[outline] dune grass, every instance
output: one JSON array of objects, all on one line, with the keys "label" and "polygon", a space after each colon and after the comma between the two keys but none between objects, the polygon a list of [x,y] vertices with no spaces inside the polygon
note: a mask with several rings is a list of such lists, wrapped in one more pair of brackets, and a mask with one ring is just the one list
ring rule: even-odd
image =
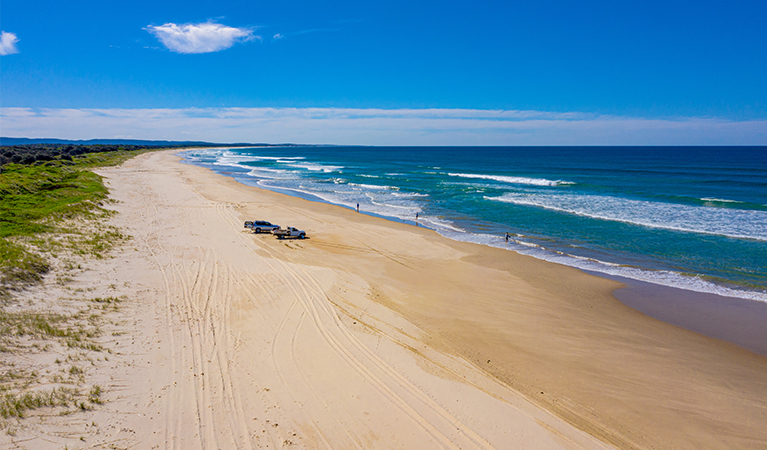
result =
[{"label": "dune grass", "polygon": [[90,171],[64,166],[30,166],[10,165],[5,167],[0,180],[0,239],[15,236],[28,236],[57,230],[57,221],[93,215],[94,205],[106,198],[107,192],[99,176]]},{"label": "dune grass", "polygon": [[14,341],[21,337],[27,337],[47,339],[57,339],[69,348],[80,348],[95,351],[103,351],[102,347],[91,340],[99,334],[98,328],[84,324],[82,314],[68,315],[52,313],[10,312],[0,310],[0,342],[3,350],[11,351],[15,349]]},{"label": "dune grass", "polygon": [[[34,409],[46,407],[65,407],[64,413],[72,412],[70,408],[89,409],[102,403],[102,388],[96,385],[83,391],[88,365],[63,367],[57,372],[51,368],[63,363],[58,359],[47,367],[44,359],[35,361],[32,355],[68,354],[66,361],[92,361],[92,352],[106,352],[99,342],[101,314],[117,309],[121,297],[98,297],[82,300],[73,312],[73,299],[68,299],[58,308],[39,308],[41,303],[19,295],[22,290],[43,282],[46,274],[55,275],[55,282],[62,285],[67,283],[88,259],[106,257],[111,249],[128,238],[105,221],[115,213],[104,207],[110,200],[102,178],[89,169],[118,164],[148,149],[85,154],[69,158],[39,161],[33,164],[7,164],[0,167],[0,425],[9,435],[14,432],[15,420],[21,420]],[[55,305],[57,301],[52,299],[47,305]]]},{"label": "dune grass", "polygon": [[[101,257],[112,248],[113,243],[125,238],[118,230],[101,224],[112,212],[101,207],[107,199],[108,192],[100,176],[87,169],[119,164],[136,155],[150,150],[135,150],[85,154],[75,157],[71,161],[59,159],[31,165],[9,164],[3,166],[0,175],[0,299],[9,297],[12,290],[18,290],[40,282],[50,268],[49,256],[65,246],[75,254]],[[90,223],[83,228],[82,223]]]},{"label": "dune grass", "polygon": [[5,393],[0,396],[0,417],[5,418],[14,417],[23,418],[25,411],[42,407],[59,406],[68,406],[76,402],[80,394],[74,389],[61,387],[48,390],[31,392],[15,393]]}]

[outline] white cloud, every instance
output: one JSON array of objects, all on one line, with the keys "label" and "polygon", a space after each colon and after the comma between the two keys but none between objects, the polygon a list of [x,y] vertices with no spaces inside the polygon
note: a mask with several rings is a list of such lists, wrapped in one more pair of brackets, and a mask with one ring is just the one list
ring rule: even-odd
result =
[{"label": "white cloud", "polygon": [[147,26],[145,29],[154,35],[170,50],[174,52],[188,54],[217,52],[232,47],[235,43],[249,41],[255,39],[261,39],[261,37],[253,35],[253,30],[245,28],[236,28],[209,22],[207,23],[178,25],[170,22],[160,26]]},{"label": "white cloud", "polygon": [[16,34],[8,32],[3,31],[0,35],[0,55],[6,55],[18,53],[18,50],[15,45],[18,40]]},{"label": "white cloud", "polygon": [[513,110],[509,111],[456,109],[401,109],[397,110],[326,108],[198,108],[176,109],[54,109],[0,108],[0,120],[3,124],[3,135],[10,137],[51,137],[71,139],[109,138],[128,134],[138,139],[197,140],[226,143],[233,142],[305,143],[379,145],[712,145],[767,145],[767,120],[734,121],[725,119],[686,117],[671,119],[653,119],[617,116],[602,116],[585,113],[566,113]]},{"label": "white cloud", "polygon": [[274,35],[272,39],[275,41],[281,39],[285,37],[282,34],[278,33]]}]

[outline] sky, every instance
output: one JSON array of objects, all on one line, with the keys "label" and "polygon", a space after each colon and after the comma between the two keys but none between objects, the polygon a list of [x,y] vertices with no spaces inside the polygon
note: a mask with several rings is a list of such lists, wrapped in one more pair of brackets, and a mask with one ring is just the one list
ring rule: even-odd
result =
[{"label": "sky", "polygon": [[767,145],[767,1],[486,1],[482,2],[420,1],[361,2],[357,1],[134,1],[130,2],[3,0],[0,12],[0,135],[13,137],[110,138],[391,145]]}]

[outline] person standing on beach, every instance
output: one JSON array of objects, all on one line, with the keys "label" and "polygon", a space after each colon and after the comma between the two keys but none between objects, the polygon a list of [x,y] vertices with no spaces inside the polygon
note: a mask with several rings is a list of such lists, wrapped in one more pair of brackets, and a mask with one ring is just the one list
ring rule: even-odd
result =
[{"label": "person standing on beach", "polygon": [[505,236],[505,240],[507,244],[508,243],[510,236],[508,232],[506,232]]},{"label": "person standing on beach", "polygon": [[415,222],[416,226],[418,226],[418,222],[419,214],[417,211],[415,217]]},{"label": "person standing on beach", "polygon": [[358,204],[357,202],[356,207],[357,212],[359,212],[359,202]]}]

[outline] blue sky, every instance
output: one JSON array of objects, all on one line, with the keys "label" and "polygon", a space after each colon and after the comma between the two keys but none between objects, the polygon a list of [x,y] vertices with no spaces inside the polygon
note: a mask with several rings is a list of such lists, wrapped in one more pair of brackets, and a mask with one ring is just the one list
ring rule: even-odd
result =
[{"label": "blue sky", "polygon": [[[291,129],[312,110],[326,122],[340,111],[347,122],[358,111],[373,128],[370,110],[380,111],[379,120],[392,120],[392,110],[416,112],[419,119],[435,120],[430,110],[460,110],[473,121],[509,121],[504,111],[524,112],[544,125],[513,130],[491,142],[477,129],[462,135],[462,141],[493,144],[542,143],[653,143],[767,144],[767,1],[667,1],[617,2],[613,1],[367,2],[252,1],[186,2],[141,1],[129,2],[3,0],[0,12],[0,97],[2,134],[81,138],[102,137],[99,131],[139,138],[206,138],[194,129],[179,137],[180,128],[142,123],[148,117],[171,109],[170,116],[214,116],[220,132],[206,134],[226,141],[226,126],[259,128],[231,135],[257,141],[260,135],[291,142]],[[387,142],[365,139],[363,122],[355,122],[356,142],[340,134],[333,143],[394,143],[451,141],[448,126],[415,129]],[[554,140],[550,124],[577,120],[578,140],[567,140],[567,130]],[[262,120],[238,125],[226,121],[232,108],[248,109]],[[113,128],[90,129],[84,124],[89,116],[112,117]],[[264,107],[278,110],[268,126],[263,120]],[[50,123],[70,117],[60,130]],[[391,132],[403,126],[400,117]]]}]

